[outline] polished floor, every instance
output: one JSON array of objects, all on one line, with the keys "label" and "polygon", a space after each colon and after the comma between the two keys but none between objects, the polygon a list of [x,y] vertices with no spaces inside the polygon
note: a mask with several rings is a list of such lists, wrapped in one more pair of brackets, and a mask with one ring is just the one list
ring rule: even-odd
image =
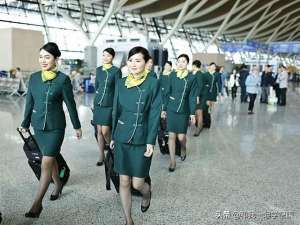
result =
[{"label": "polished floor", "polygon": [[[178,157],[176,172],[168,173],[168,155],[161,155],[157,147],[152,161],[151,174],[153,182],[153,196],[150,209],[144,215],[140,211],[140,197],[133,197],[133,217],[136,225],[300,225],[300,86],[291,85],[288,91],[286,107],[265,105],[256,101],[254,115],[247,115],[247,104],[240,104],[239,101],[232,102],[230,98],[223,98],[213,110],[213,123],[210,130],[204,130],[199,137],[192,137],[189,131],[188,144],[188,157],[183,163]],[[24,99],[17,97],[10,98],[2,95],[0,99],[0,149],[1,153],[0,164],[0,210],[4,217],[2,224],[17,225],[42,224],[53,225],[77,225],[81,224],[114,225],[125,224],[119,198],[114,190],[109,191],[105,189],[104,167],[95,167],[98,155],[96,144],[90,124],[92,95],[80,95],[76,96],[80,118],[83,126],[83,140],[76,141],[69,119],[62,152],[71,169],[71,177],[59,201],[52,202],[48,200],[54,186],[50,186],[43,203],[44,209],[39,219],[26,219],[23,214],[30,208],[38,183],[27,163],[22,147],[22,141],[15,129],[21,123]]]}]

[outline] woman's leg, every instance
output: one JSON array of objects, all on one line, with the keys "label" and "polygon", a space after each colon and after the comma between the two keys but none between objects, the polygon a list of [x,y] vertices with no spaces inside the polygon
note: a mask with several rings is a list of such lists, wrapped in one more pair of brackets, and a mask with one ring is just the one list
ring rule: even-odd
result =
[{"label": "woman's leg", "polygon": [[194,136],[199,136],[200,133],[203,127],[203,111],[199,109],[197,109],[196,112],[196,119],[197,123],[196,130],[194,134]]},{"label": "woman's leg", "polygon": [[58,164],[56,159],[54,159],[52,171],[52,179],[55,185],[55,186],[54,190],[52,194],[54,195],[58,195],[62,188],[62,184],[60,179],[59,177],[59,173]]},{"label": "woman's leg", "polygon": [[109,144],[111,140],[111,128],[108,126],[102,126],[101,129],[102,133],[105,143],[105,144]]},{"label": "woman's leg", "polygon": [[186,134],[178,134],[178,138],[181,146],[181,157],[182,161],[185,160],[186,154],[186,142],[187,144]]},{"label": "woman's leg", "polygon": [[55,157],[43,156],[42,160],[41,171],[41,175],[38,190],[31,208],[30,211],[31,212],[35,213],[39,211],[40,207],[41,207],[43,198],[48,189],[51,180],[51,176],[55,159]]},{"label": "woman's leg", "polygon": [[169,133],[169,138],[168,143],[170,156],[170,160],[171,160],[169,168],[170,168],[174,169],[176,166],[175,156],[176,140],[176,133],[170,132]]},{"label": "woman's leg", "polygon": [[99,161],[97,162],[101,162],[99,163],[103,162],[104,158],[104,154],[105,140],[102,133],[102,127],[101,125],[97,125],[97,139],[99,150]]},{"label": "woman's leg", "polygon": [[254,103],[256,95],[257,94],[251,94],[249,93],[250,100],[248,108],[248,113],[252,113],[253,111]]},{"label": "woman's leg", "polygon": [[150,196],[151,188],[149,184],[145,182],[145,178],[141,178],[133,177],[132,180],[133,187],[140,192],[143,196],[142,205],[143,207],[147,207],[149,205],[151,198],[150,200]]},{"label": "woman's leg", "polygon": [[126,225],[132,225],[133,223],[133,221],[131,215],[132,200],[131,191],[131,178],[128,176],[124,175],[120,175],[120,185],[119,189],[121,202],[123,210],[124,216],[125,214]]},{"label": "woman's leg", "polygon": [[280,91],[280,105],[284,105],[282,106],[286,105],[286,92],[287,88],[281,88]]},{"label": "woman's leg", "polygon": [[235,85],[232,89],[232,99],[235,99],[236,97],[237,88]]},{"label": "woman's leg", "polygon": [[253,113],[253,110],[256,98],[257,94],[253,94],[253,100],[252,111]]}]

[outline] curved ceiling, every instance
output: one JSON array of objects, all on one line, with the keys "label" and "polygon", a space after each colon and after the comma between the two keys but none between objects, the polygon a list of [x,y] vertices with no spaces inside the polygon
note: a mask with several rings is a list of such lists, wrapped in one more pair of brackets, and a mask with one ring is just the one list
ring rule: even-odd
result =
[{"label": "curved ceiling", "polygon": [[[300,41],[300,0],[25,0],[21,1],[9,0],[0,1],[0,6],[9,13],[9,8],[13,7],[21,10],[25,9],[53,15],[58,13],[68,19],[73,19],[78,25],[78,19],[80,25],[85,24],[85,28],[79,28],[86,32],[89,31],[88,21],[100,23],[108,10],[110,3],[115,2],[115,11],[108,25],[117,25],[120,29],[127,26],[131,26],[144,31],[155,32],[164,35],[172,30],[175,24],[178,24],[178,32],[174,34],[184,37],[187,33],[189,37],[204,39],[208,40],[216,34],[221,38],[228,40],[242,40],[251,39],[265,42],[282,41]],[[43,11],[41,5],[45,6]]]},{"label": "curved ceiling", "polygon": [[[225,19],[229,16],[228,22],[222,30],[222,34],[237,40],[251,39],[263,41],[299,41],[300,29],[300,0],[241,0],[230,16],[229,12],[237,0],[190,0],[188,9],[185,15],[182,19],[182,25],[187,29],[191,28],[200,30],[202,32],[217,32]],[[173,25],[179,16],[184,4],[188,1],[182,0],[128,0],[121,11],[133,11],[145,18],[152,18],[161,19],[169,25]],[[195,9],[202,1],[202,5],[197,11]]]}]

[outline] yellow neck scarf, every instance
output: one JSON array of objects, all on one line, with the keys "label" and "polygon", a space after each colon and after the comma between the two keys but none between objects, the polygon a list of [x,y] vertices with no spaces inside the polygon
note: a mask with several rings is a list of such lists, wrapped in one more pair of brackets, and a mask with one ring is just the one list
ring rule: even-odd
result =
[{"label": "yellow neck scarf", "polygon": [[45,82],[49,80],[53,80],[57,75],[57,67],[56,67],[52,70],[46,71],[42,71],[42,78],[43,82]]},{"label": "yellow neck scarf", "polygon": [[138,77],[134,77],[134,75],[133,74],[129,74],[126,79],[125,84],[125,85],[128,89],[133,87],[138,86],[144,82],[147,77],[147,76],[149,72],[146,70],[144,70]]},{"label": "yellow neck scarf", "polygon": [[103,67],[102,70],[107,70],[111,68],[112,66],[112,64],[105,64],[105,63],[101,66]]},{"label": "yellow neck scarf", "polygon": [[164,70],[162,74],[162,75],[166,75],[166,76],[170,75],[172,71],[166,71]]},{"label": "yellow neck scarf", "polygon": [[185,78],[188,74],[188,70],[184,69],[186,70],[182,70],[178,69],[176,71],[176,76],[180,79],[181,79]]},{"label": "yellow neck scarf", "polygon": [[208,72],[212,75],[216,72],[210,69],[208,69]]}]

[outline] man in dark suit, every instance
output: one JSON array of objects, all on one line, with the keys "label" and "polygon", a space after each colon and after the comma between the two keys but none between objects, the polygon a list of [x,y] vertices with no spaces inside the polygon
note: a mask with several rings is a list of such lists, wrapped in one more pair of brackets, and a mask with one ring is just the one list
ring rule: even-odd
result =
[{"label": "man in dark suit", "polygon": [[264,66],[265,67],[261,77],[261,95],[260,102],[263,103],[268,103],[268,98],[270,90],[270,88],[273,84],[274,83],[274,79],[272,75],[272,66],[268,64]]},{"label": "man in dark suit", "polygon": [[239,74],[240,74],[239,81],[239,82],[241,89],[241,102],[244,103],[242,102],[247,102],[247,97],[248,97],[247,95],[245,82],[248,75],[249,75],[249,71],[246,65],[244,64],[242,64]]}]

